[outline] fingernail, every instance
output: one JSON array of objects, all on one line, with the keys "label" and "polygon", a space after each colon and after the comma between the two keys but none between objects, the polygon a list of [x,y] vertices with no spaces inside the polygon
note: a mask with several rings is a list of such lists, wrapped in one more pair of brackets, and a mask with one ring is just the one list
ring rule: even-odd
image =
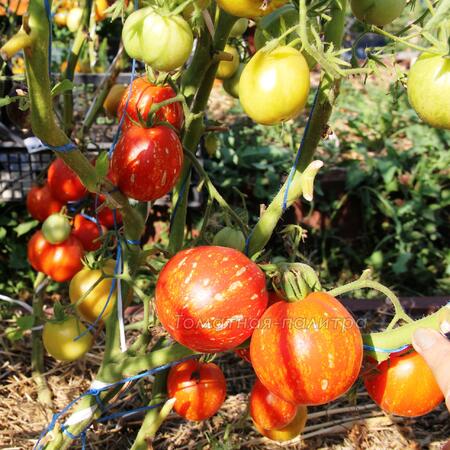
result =
[{"label": "fingernail", "polygon": [[414,346],[421,351],[425,351],[431,348],[435,344],[437,337],[433,330],[423,329],[419,329],[415,331],[413,336]]}]

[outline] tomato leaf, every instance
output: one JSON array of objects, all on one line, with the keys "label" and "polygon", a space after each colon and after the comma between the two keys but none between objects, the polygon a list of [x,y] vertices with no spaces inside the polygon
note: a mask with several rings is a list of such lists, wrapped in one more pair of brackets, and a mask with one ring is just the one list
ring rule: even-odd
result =
[{"label": "tomato leaf", "polygon": [[74,85],[70,80],[66,79],[62,80],[62,81],[57,83],[53,88],[51,92],[52,97],[59,95],[65,92],[73,89]]},{"label": "tomato leaf", "polygon": [[23,330],[16,328],[15,328],[10,327],[5,330],[5,334],[8,339],[13,342],[20,340],[23,336]]},{"label": "tomato leaf", "polygon": [[25,316],[18,317],[16,320],[17,325],[22,331],[31,329],[34,325],[35,321],[35,317],[32,315],[23,315]]},{"label": "tomato leaf", "polygon": [[96,161],[95,168],[97,175],[101,177],[106,177],[107,174],[109,169],[109,161],[108,154],[106,151],[102,151],[104,152],[101,152]]},{"label": "tomato leaf", "polygon": [[21,223],[17,226],[14,229],[18,237],[19,237],[28,233],[29,232],[39,224],[39,221],[35,220],[25,222]]}]

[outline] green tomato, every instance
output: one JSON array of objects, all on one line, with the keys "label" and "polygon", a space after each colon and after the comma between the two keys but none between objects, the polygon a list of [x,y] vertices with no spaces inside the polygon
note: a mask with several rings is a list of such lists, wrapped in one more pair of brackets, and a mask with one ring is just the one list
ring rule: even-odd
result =
[{"label": "green tomato", "polygon": [[230,33],[230,37],[238,38],[239,37],[243,35],[247,29],[249,24],[249,20],[245,18],[239,18],[235,23],[232,28]]},{"label": "green tomato", "polygon": [[235,98],[239,98],[239,84],[241,76],[242,73],[245,67],[245,63],[241,63],[239,66],[238,70],[236,72],[231,78],[224,80],[223,85],[224,90],[230,95]]},{"label": "green tomato", "polygon": [[233,248],[242,252],[244,251],[246,243],[244,234],[240,230],[229,227],[225,227],[216,234],[213,239],[213,245],[225,247]]},{"label": "green tomato", "polygon": [[155,11],[152,7],[146,7],[133,12],[125,21],[122,33],[122,38],[125,49],[129,56],[145,63],[155,70],[166,72],[170,72],[183,66],[191,54],[193,45],[193,36],[192,31],[188,23],[180,16],[162,16]]},{"label": "green tomato", "polygon": [[351,7],[354,15],[361,21],[372,25],[383,26],[390,23],[401,15],[406,5],[406,0],[351,0]]},{"label": "green tomato", "polygon": [[220,145],[218,137],[213,133],[208,133],[205,138],[205,147],[208,154],[211,157],[215,156],[217,151],[218,150]]},{"label": "green tomato", "polygon": [[67,240],[71,232],[71,226],[69,220],[63,215],[59,213],[54,213],[47,218],[44,222],[42,226],[42,232],[44,237],[49,243],[54,244],[59,244]]},{"label": "green tomato", "polygon": [[423,53],[411,68],[409,74],[407,87],[409,100],[411,105],[423,121],[432,126],[437,128],[450,129],[450,59],[446,57],[427,53]]},{"label": "green tomato", "polygon": [[43,329],[43,343],[46,350],[52,357],[59,361],[74,361],[82,357],[92,348],[93,338],[89,331],[76,341],[77,337],[86,331],[86,327],[74,316],[70,316],[62,321],[46,322]]},{"label": "green tomato", "polygon": [[237,50],[232,46],[226,44],[224,51],[232,55],[232,61],[222,61],[220,62],[217,70],[216,77],[223,80],[230,78],[235,74],[238,69],[239,65],[239,54]]}]

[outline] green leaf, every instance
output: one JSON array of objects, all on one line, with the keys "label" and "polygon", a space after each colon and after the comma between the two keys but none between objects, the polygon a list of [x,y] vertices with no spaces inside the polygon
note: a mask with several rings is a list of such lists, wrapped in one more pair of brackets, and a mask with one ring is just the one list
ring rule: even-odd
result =
[{"label": "green leaf", "polygon": [[17,234],[18,238],[19,237],[23,235],[26,234],[34,228],[39,225],[39,221],[35,220],[30,221],[24,222],[15,227],[14,230]]},{"label": "green leaf", "polygon": [[408,269],[408,264],[411,259],[413,255],[412,254],[408,252],[409,253],[405,253],[398,255],[398,256],[395,263],[393,264],[392,268],[395,274],[399,275],[405,273]]},{"label": "green leaf", "polygon": [[7,232],[5,228],[4,227],[0,227],[0,240],[4,239],[6,236]]},{"label": "green leaf", "polygon": [[95,168],[96,172],[99,177],[106,177],[107,174],[109,169],[109,159],[108,154],[105,150],[99,154],[99,155],[96,161]]},{"label": "green leaf", "polygon": [[17,341],[23,338],[23,330],[19,329],[21,328],[15,328],[9,327],[5,330],[5,334],[8,339],[13,342]]},{"label": "green leaf", "polygon": [[17,326],[22,330],[27,330],[31,329],[34,325],[35,321],[35,317],[32,315],[23,315],[25,316],[18,317],[16,320]]},{"label": "green leaf", "polygon": [[74,86],[73,82],[67,79],[65,79],[60,82],[57,83],[53,88],[51,92],[51,94],[53,97],[61,94],[74,88]]},{"label": "green leaf", "polygon": [[16,96],[14,97],[7,96],[3,98],[0,98],[0,108],[8,105],[15,102],[20,98]]}]

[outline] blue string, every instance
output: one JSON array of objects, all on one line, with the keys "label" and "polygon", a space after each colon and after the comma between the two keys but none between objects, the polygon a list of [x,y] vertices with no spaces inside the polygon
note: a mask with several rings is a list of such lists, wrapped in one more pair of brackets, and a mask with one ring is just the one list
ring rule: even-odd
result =
[{"label": "blue string", "polygon": [[52,20],[51,9],[50,5],[49,0],[44,0],[44,3],[47,16],[49,24],[49,37],[48,58],[48,64],[49,76],[51,76],[51,67],[52,55],[51,57],[52,51]]},{"label": "blue string", "polygon": [[363,346],[364,350],[366,350],[381,353],[397,353],[402,351],[410,347],[411,346],[410,344],[406,344],[398,348],[390,349],[385,349],[372,346],[365,344]]},{"label": "blue string", "polygon": [[121,411],[101,418],[96,421],[100,423],[106,422],[106,421],[133,415],[160,407],[164,405],[164,403],[158,403],[160,404],[151,405],[134,409],[133,410]]},{"label": "blue string", "polygon": [[67,142],[69,143],[59,146],[54,146],[42,141],[42,144],[49,149],[56,152],[67,153],[73,151],[78,148],[76,144],[72,142]]},{"label": "blue string", "polygon": [[141,240],[140,242],[140,240],[136,240],[126,239],[126,243],[130,244],[131,245],[140,245]]},{"label": "blue string", "polygon": [[94,223],[94,224],[98,224],[99,223],[97,219],[94,217],[88,215],[84,213],[80,213],[81,216],[86,219]]}]

